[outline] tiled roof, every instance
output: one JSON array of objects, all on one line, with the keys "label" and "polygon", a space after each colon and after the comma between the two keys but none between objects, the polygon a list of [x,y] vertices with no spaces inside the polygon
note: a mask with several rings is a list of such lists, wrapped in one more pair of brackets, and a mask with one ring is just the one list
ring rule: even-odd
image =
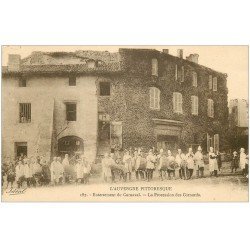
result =
[{"label": "tiled roof", "polygon": [[99,66],[98,66],[91,68],[86,64],[81,64],[51,65],[43,64],[45,65],[21,65],[19,70],[9,70],[7,66],[3,67],[2,68],[2,72],[3,74],[24,73],[32,73],[49,73],[47,74],[56,73],[80,73],[100,73],[117,72],[121,71],[119,62],[113,62],[115,63],[110,63]]}]

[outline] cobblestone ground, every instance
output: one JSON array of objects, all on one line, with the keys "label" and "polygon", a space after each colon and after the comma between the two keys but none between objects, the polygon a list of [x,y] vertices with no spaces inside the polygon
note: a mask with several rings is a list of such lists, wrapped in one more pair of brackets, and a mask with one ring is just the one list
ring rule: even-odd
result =
[{"label": "cobblestone ground", "polygon": [[[65,184],[58,186],[38,187],[25,189],[24,193],[10,194],[10,188],[6,189],[6,182],[2,189],[2,200],[5,201],[100,201],[156,201],[248,201],[248,178],[242,175],[241,171],[239,170],[235,173],[231,173],[230,167],[230,163],[224,163],[221,172],[219,172],[218,177],[210,177],[207,165],[205,169],[205,178],[199,178],[197,179],[195,175],[189,180],[183,180],[178,178],[174,180],[170,180],[166,179],[161,181],[157,172],[155,170],[153,180],[150,182],[135,179],[135,175],[133,172],[131,181],[123,182],[125,181],[117,179],[115,183],[104,183],[101,177],[92,175],[88,184]],[[151,192],[142,191],[139,198],[135,196],[138,192],[126,190],[118,193],[122,196],[117,197],[118,192],[115,192],[115,197],[105,196],[105,194],[110,194],[113,187],[118,188],[128,187],[127,189],[135,187],[148,187]],[[168,192],[157,192],[153,191],[158,187],[168,187],[172,190]],[[97,197],[93,195],[97,193]]]}]

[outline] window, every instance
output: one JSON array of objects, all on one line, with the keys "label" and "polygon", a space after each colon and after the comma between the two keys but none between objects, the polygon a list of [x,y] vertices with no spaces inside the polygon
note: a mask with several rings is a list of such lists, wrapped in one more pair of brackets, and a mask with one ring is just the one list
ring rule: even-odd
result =
[{"label": "window", "polygon": [[209,75],[209,89],[211,90],[213,87],[213,79],[212,75]]},{"label": "window", "polygon": [[217,91],[217,77],[214,77],[213,80],[213,91]]},{"label": "window", "polygon": [[175,113],[181,113],[183,112],[182,107],[182,94],[177,92],[174,92],[173,95],[173,109]]},{"label": "window", "polygon": [[219,150],[219,134],[215,134],[214,137],[214,152],[220,151]]},{"label": "window", "polygon": [[19,87],[26,87],[26,79],[24,78],[20,78],[19,81]]},{"label": "window", "polygon": [[100,85],[100,96],[110,96],[110,83],[108,82],[101,82]]},{"label": "window", "polygon": [[198,73],[194,72],[192,74],[192,83],[194,87],[197,87],[197,74]]},{"label": "window", "polygon": [[213,145],[213,139],[207,132],[207,152],[211,151],[210,150],[210,147],[214,146]]},{"label": "window", "polygon": [[16,157],[22,157],[27,156],[27,142],[15,142],[15,153]]},{"label": "window", "polygon": [[212,99],[208,99],[208,116],[212,118],[214,117],[214,103]]},{"label": "window", "polygon": [[185,79],[184,72],[185,74],[184,66],[182,66],[181,69],[181,82],[184,82],[184,77]]},{"label": "window", "polygon": [[76,76],[69,76],[69,86],[76,86]]},{"label": "window", "polygon": [[191,109],[192,115],[198,115],[198,97],[196,96],[191,96]]},{"label": "window", "polygon": [[175,70],[175,79],[177,82],[178,78],[178,65],[176,63]]},{"label": "window", "polygon": [[154,58],[152,60],[152,75],[157,76],[158,76],[158,60]]},{"label": "window", "polygon": [[31,103],[20,103],[19,106],[19,122],[22,123],[30,123],[31,121]]},{"label": "window", "polygon": [[69,121],[76,121],[76,117],[77,107],[76,103],[66,103],[66,120]]},{"label": "window", "polygon": [[160,90],[158,88],[152,87],[150,89],[150,108],[153,109],[160,109]]}]

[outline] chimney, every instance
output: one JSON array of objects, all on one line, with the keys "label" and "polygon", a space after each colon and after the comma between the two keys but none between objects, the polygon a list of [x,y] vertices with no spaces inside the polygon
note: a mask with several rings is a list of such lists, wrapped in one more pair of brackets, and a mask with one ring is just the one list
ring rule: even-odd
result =
[{"label": "chimney", "polygon": [[178,49],[177,52],[177,56],[182,59],[183,57],[183,49]]},{"label": "chimney", "polygon": [[165,54],[169,54],[169,49],[164,49],[161,51]]},{"label": "chimney", "polygon": [[186,58],[187,60],[195,63],[198,64],[198,60],[199,56],[198,54],[191,54],[187,57]]},{"label": "chimney", "polygon": [[9,54],[8,59],[8,70],[12,71],[16,71],[20,70],[21,58],[21,56],[17,54]]}]

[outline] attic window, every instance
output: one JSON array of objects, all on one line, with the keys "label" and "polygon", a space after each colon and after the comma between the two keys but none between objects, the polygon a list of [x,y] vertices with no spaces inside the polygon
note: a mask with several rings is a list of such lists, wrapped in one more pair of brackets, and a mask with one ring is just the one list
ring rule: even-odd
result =
[{"label": "attic window", "polygon": [[91,60],[87,61],[87,64],[88,68],[95,68],[95,64],[96,64],[94,60]]},{"label": "attic window", "polygon": [[100,96],[110,96],[110,83],[108,82],[101,82],[100,85]]},{"label": "attic window", "polygon": [[19,81],[19,87],[26,87],[26,79],[24,78],[20,78]]},{"label": "attic window", "polygon": [[69,86],[76,86],[76,76],[71,75],[70,77],[69,75]]}]

